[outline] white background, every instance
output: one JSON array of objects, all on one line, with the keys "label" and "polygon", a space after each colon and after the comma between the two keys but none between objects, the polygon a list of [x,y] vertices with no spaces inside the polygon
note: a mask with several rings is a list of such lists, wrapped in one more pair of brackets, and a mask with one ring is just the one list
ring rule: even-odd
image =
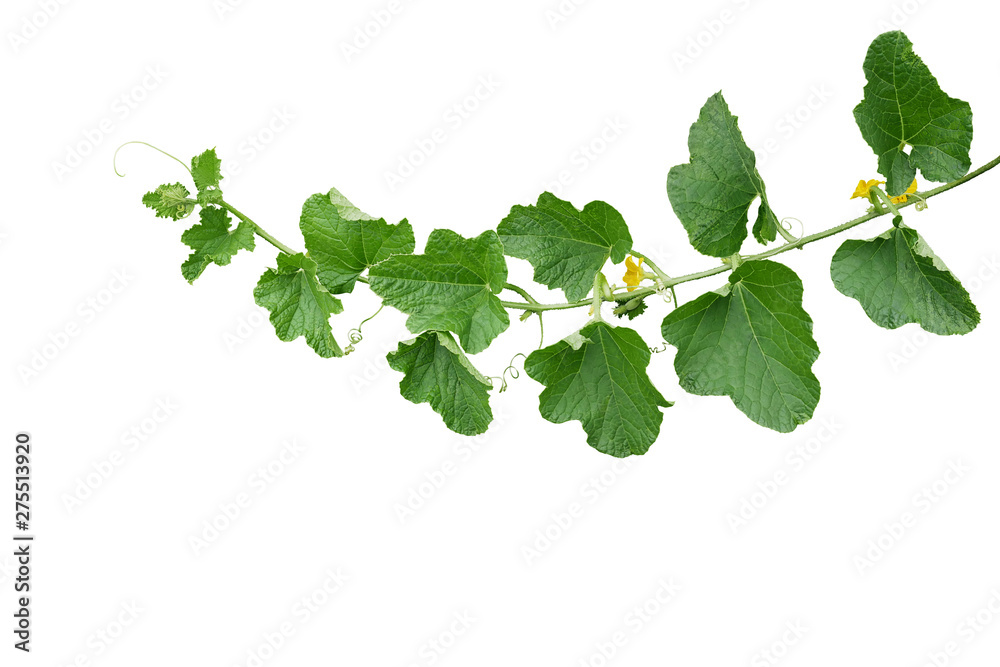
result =
[{"label": "white background", "polygon": [[[852,121],[865,82],[861,66],[869,41],[888,27],[902,26],[947,92],[972,103],[976,126],[972,165],[990,161],[1000,149],[996,38],[1000,9],[989,3],[891,1],[669,3],[592,0],[553,27],[550,2],[411,1],[349,62],[342,49],[388,1],[330,3],[250,0],[221,10],[209,0],[65,2],[44,22],[36,1],[4,2],[2,66],[4,97],[0,279],[3,285],[3,481],[11,478],[15,430],[34,435],[34,653],[13,651],[11,556],[1,556],[3,664],[200,665],[266,665],[764,665],[772,646],[784,665],[921,665],[953,640],[959,652],[947,664],[987,665],[1000,654],[1000,617],[970,636],[966,622],[1000,593],[996,427],[998,222],[992,203],[1000,172],[987,175],[906,216],[970,289],[984,319],[966,338],[933,338],[914,326],[882,331],[831,285],[828,266],[838,238],[781,257],[801,275],[821,354],[814,368],[824,390],[815,420],[786,436],[753,425],[724,398],[686,397],[672,370],[673,349],[653,357],[649,375],[674,406],[652,451],[621,466],[587,446],[580,424],[551,425],[537,415],[539,385],[523,375],[492,401],[498,422],[477,442],[452,435],[429,406],[404,402],[383,357],[401,337],[403,315],[388,310],[365,326],[365,339],[348,359],[321,360],[301,341],[281,344],[253,304],[252,287],[276,254],[264,243],[190,286],[180,276],[182,224],[155,218],[138,200],[149,189],[187,176],[178,164],[142,146],[125,147],[115,177],[111,154],[125,140],[146,140],[184,159],[213,146],[240,170],[223,185],[228,199],[287,244],[302,247],[296,224],[302,200],[334,185],[370,214],[413,222],[420,249],[432,228],[447,227],[470,236],[497,225],[513,204],[529,204],[564,169],[573,181],[559,192],[578,206],[599,198],[621,210],[639,247],[676,275],[711,267],[691,248],[665,197],[666,170],[687,160],[687,130],[707,97],[721,88],[753,149],[778,216],[797,216],[811,233],[859,215],[865,204],[848,199],[858,179],[876,177],[875,158]],[[512,356],[538,345],[538,322],[515,320],[507,334],[474,361],[487,375],[499,375]],[[391,190],[384,176],[439,126],[448,137],[404,184]],[[339,341],[378,305],[362,288],[332,322]],[[190,542],[243,492],[252,502],[198,553]],[[397,508],[449,462],[457,471],[403,522]],[[481,76],[500,83],[460,125],[444,120],[450,108],[474,94]],[[22,369],[71,323],[80,331],[26,380]],[[547,316],[546,342],[553,343],[584,323],[585,312]],[[257,475],[293,439],[302,451],[262,488]],[[955,463],[968,470],[932,502],[915,500]],[[623,127],[592,161],[578,153],[610,122]],[[654,344],[666,303],[635,325]],[[683,301],[722,284],[722,277],[678,289]],[[753,497],[778,471],[789,480],[771,498]],[[752,498],[760,509],[735,530],[730,517]],[[295,632],[275,652],[264,641],[285,623]],[[883,534],[908,511],[916,521],[896,539]],[[858,564],[879,538],[887,548],[870,568]],[[117,450],[121,457],[107,480],[91,475]],[[866,239],[888,228],[883,218],[849,234]],[[321,586],[337,569],[349,580],[328,596]],[[662,579],[681,588],[668,603],[656,602]],[[68,503],[88,478],[101,483],[82,502]],[[511,259],[512,278],[530,283],[530,266]],[[177,406],[161,424],[152,420],[158,400]],[[600,653],[618,632],[625,642],[608,661]],[[117,271],[129,277],[119,294],[104,292]],[[582,509],[566,529],[555,524],[576,502]],[[56,166],[77,150],[88,153],[67,172]],[[819,451],[805,463],[789,452],[809,444]],[[147,432],[134,450],[123,437],[134,427]],[[300,598],[326,601],[305,617]],[[106,301],[93,315],[87,299]]]}]

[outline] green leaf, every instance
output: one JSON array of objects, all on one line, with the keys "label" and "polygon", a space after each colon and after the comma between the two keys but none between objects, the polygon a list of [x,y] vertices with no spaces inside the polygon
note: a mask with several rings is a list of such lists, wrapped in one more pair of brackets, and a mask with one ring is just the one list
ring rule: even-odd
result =
[{"label": "green leaf", "polygon": [[776,239],[779,222],[769,205],[764,184],[755,166],[755,156],[745,143],[737,123],[720,91],[710,97],[701,110],[698,120],[691,126],[688,143],[691,158],[689,163],[675,166],[668,172],[667,191],[672,207],[687,231],[693,248],[704,254],[715,257],[726,257],[738,253],[747,235],[748,210],[753,201],[760,197],[757,220],[753,228],[754,237],[762,244]]},{"label": "green leaf", "polygon": [[217,156],[214,148],[206,151],[199,155],[192,158],[191,165],[192,176],[196,187],[199,191],[202,191],[218,187],[222,178],[221,171],[221,161]]},{"label": "green leaf", "polygon": [[315,262],[301,254],[293,255],[280,254],[277,259],[277,269],[268,269],[261,277],[254,291],[255,303],[271,311],[270,320],[280,340],[288,342],[304,336],[310,346],[322,357],[326,358],[343,356],[343,351],[334,338],[329,322],[329,316],[344,311],[340,300],[331,295],[318,281],[316,276],[317,268]]},{"label": "green leaf", "polygon": [[525,370],[530,377],[546,386],[540,397],[539,409],[544,418],[554,423],[579,420],[588,436],[588,444],[602,452],[618,457],[645,453],[657,438],[663,417],[660,409],[672,406],[651,383],[646,372],[651,356],[648,346],[636,332],[627,328],[615,328],[603,322],[592,322],[572,336],[549,347],[533,352],[525,362]]},{"label": "green leaf", "polygon": [[[887,192],[893,196],[901,195],[912,182],[918,168],[927,180],[941,182],[956,180],[967,173],[971,165],[969,154],[973,133],[971,108],[967,102],[951,98],[941,90],[937,81],[923,61],[913,52],[912,44],[903,32],[895,31],[878,35],[869,48],[863,67],[867,80],[864,99],[854,110],[855,119],[865,140],[878,156],[878,170],[887,180]],[[913,147],[909,155],[903,151],[908,146]]]},{"label": "green leaf", "polygon": [[749,261],[730,274],[728,285],[717,292],[710,292],[678,308],[665,318],[662,327],[663,339],[676,347],[675,368],[684,389],[696,395],[729,395],[737,407],[756,423],[781,432],[789,432],[810,419],[819,400],[820,384],[810,369],[820,353],[812,334],[812,320],[802,308],[802,282],[792,270],[781,264],[769,261]]},{"label": "green leaf", "polygon": [[227,211],[213,207],[202,207],[200,211],[200,222],[183,233],[182,241],[194,251],[182,266],[182,272],[188,283],[193,283],[212,262],[220,266],[228,265],[235,254],[241,249],[253,251],[255,247],[254,229],[246,223],[239,224],[235,230],[231,230],[231,220]]},{"label": "green leaf", "polygon": [[632,245],[632,239],[622,216],[608,204],[599,201],[591,202],[580,212],[572,204],[546,192],[540,196],[536,206],[514,206],[509,214],[499,225],[498,232],[507,255],[528,260],[534,268],[534,280],[553,288],[562,289],[570,302],[580,300],[590,292],[597,274],[609,258],[616,264],[624,260]]},{"label": "green leaf", "polygon": [[441,415],[449,429],[464,435],[477,435],[485,432],[493,418],[489,402],[491,383],[475,369],[450,333],[430,331],[412,340],[400,343],[397,350],[386,356],[390,367],[406,375],[400,382],[400,391],[403,397],[414,403],[429,403],[434,411]]},{"label": "green leaf", "polygon": [[194,205],[187,203],[186,199],[190,194],[186,187],[180,183],[162,185],[143,196],[142,203],[155,211],[156,216],[176,220],[183,218],[190,214],[193,210]]},{"label": "green leaf", "polygon": [[486,349],[493,340],[509,326],[509,317],[497,295],[503,290],[507,277],[507,269],[500,240],[495,232],[488,231],[473,239],[466,239],[451,230],[439,229],[432,232],[423,255],[395,255],[371,268],[369,274],[370,288],[388,304],[409,315],[406,326],[414,333],[435,330],[449,331],[458,335],[464,350],[474,354]]},{"label": "green leaf", "polygon": [[894,329],[909,323],[919,324],[926,332],[942,335],[965,334],[975,329],[980,320],[980,315],[966,290],[944,264],[931,250],[915,230],[900,225],[871,240],[848,240],[840,247],[833,257],[831,272],[835,287],[845,295],[858,300],[872,321],[883,328]]},{"label": "green leaf", "polygon": [[318,194],[311,197],[303,205],[300,224],[309,256],[317,262],[319,280],[332,294],[351,293],[358,278],[363,271],[395,254],[409,254],[414,251],[415,243],[412,227],[405,220],[397,225],[387,224],[385,220],[375,220],[355,208],[337,190],[332,190],[328,195]]}]

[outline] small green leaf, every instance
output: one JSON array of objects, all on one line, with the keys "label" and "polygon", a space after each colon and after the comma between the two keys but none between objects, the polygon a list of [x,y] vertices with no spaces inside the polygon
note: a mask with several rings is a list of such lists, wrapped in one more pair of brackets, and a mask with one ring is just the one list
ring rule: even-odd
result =
[{"label": "small green leaf", "polygon": [[227,211],[213,207],[202,207],[200,211],[200,222],[183,233],[182,241],[194,251],[182,266],[182,272],[188,283],[193,283],[212,262],[220,266],[228,265],[235,254],[241,249],[253,251],[255,247],[254,229],[246,223],[239,224],[235,230],[231,230],[231,220]]},{"label": "small green leaf", "polygon": [[358,278],[363,271],[395,254],[409,254],[414,251],[415,243],[412,227],[405,220],[397,225],[390,225],[383,219],[375,220],[355,208],[335,189],[326,195],[318,194],[310,197],[303,206],[300,221],[300,226],[309,255],[318,264],[318,276],[321,282],[332,294],[351,293]]},{"label": "small green leaf", "polygon": [[617,307],[613,310],[613,314],[619,318],[623,318],[627,316],[630,321],[633,320],[643,314],[647,308],[647,304],[644,299],[637,302],[627,302]]},{"label": "small green leaf", "polygon": [[192,175],[195,185],[199,192],[218,187],[222,178],[221,171],[221,161],[217,156],[214,148],[205,151],[201,154],[192,158],[191,165],[191,169]]},{"label": "small green leaf", "polygon": [[591,202],[580,212],[572,204],[546,192],[540,196],[536,206],[514,206],[509,214],[499,225],[498,230],[506,255],[528,260],[534,268],[534,280],[555,289],[562,289],[569,301],[580,300],[590,292],[597,274],[609,258],[616,264],[624,260],[632,245],[632,240],[624,219],[613,207],[601,201]]},{"label": "small green leaf", "polygon": [[832,278],[837,289],[847,296],[858,300],[872,321],[883,328],[894,329],[909,323],[916,323],[928,332],[941,335],[965,334],[975,329],[980,320],[980,315],[966,290],[939,258],[935,255],[915,230],[899,224],[873,240],[847,240],[834,255],[831,268]]},{"label": "small green leaf", "polygon": [[525,370],[530,377],[546,386],[540,397],[539,409],[544,418],[554,423],[579,420],[588,436],[588,444],[600,451],[618,457],[646,453],[658,436],[663,416],[660,409],[672,406],[651,383],[646,372],[651,356],[649,349],[637,332],[627,328],[614,328],[603,322],[591,322],[577,334],[546,348],[533,352],[525,361]]},{"label": "small green leaf", "polygon": [[277,258],[277,269],[268,269],[261,277],[254,291],[255,303],[271,311],[270,320],[280,340],[288,342],[304,336],[311,348],[324,358],[343,356],[343,351],[334,338],[329,321],[330,316],[344,311],[340,300],[331,295],[318,281],[316,276],[317,268],[315,262],[301,254],[293,255],[280,254]]},{"label": "small green leaf", "polygon": [[745,143],[737,123],[720,91],[709,98],[701,110],[698,120],[691,126],[688,143],[691,158],[689,163],[675,166],[668,172],[667,191],[672,207],[687,231],[692,246],[702,254],[722,258],[738,253],[746,238],[749,207],[755,199],[760,199],[757,219],[753,229],[754,237],[762,244],[776,240],[779,222],[769,205],[764,184],[755,166],[755,156]]},{"label": "small green leaf", "polygon": [[450,230],[438,229],[431,232],[424,255],[395,255],[371,268],[369,274],[370,288],[388,304],[409,315],[407,326],[413,334],[433,330],[449,331],[458,335],[463,348],[471,354],[481,352],[509,326],[509,316],[497,295],[503,290],[507,277],[507,269],[500,240],[495,232],[488,231],[473,239],[467,239]]},{"label": "small green leaf", "polygon": [[387,356],[389,367],[406,375],[400,382],[400,391],[403,397],[414,403],[429,403],[434,411],[441,415],[450,430],[465,435],[477,435],[485,432],[493,418],[489,402],[490,382],[475,369],[450,333],[430,331],[412,340],[400,343],[397,350]]},{"label": "small green leaf", "polygon": [[716,292],[709,292],[669,313],[662,324],[664,340],[678,349],[674,364],[682,387],[690,393],[708,396],[729,395],[737,407],[756,423],[780,432],[789,432],[812,417],[820,395],[820,384],[810,369],[820,353],[812,334],[812,320],[802,308],[802,282],[792,270],[779,263],[760,260],[744,263],[730,275],[728,285]]},{"label": "small green leaf", "polygon": [[143,196],[142,203],[155,211],[156,217],[160,217],[178,220],[187,216],[193,211],[194,204],[186,201],[190,193],[185,186],[180,183],[162,185]]},{"label": "small green leaf", "polygon": [[[927,180],[940,182],[953,181],[967,173],[971,165],[969,154],[973,132],[971,107],[967,102],[952,98],[943,92],[929,69],[914,52],[910,41],[903,32],[893,31],[878,36],[870,45],[863,67],[867,80],[864,99],[854,110],[855,119],[865,140],[878,156],[878,170],[887,180],[887,193],[893,196],[901,195],[912,182],[918,168]],[[909,154],[905,153],[906,146],[913,147]]]}]

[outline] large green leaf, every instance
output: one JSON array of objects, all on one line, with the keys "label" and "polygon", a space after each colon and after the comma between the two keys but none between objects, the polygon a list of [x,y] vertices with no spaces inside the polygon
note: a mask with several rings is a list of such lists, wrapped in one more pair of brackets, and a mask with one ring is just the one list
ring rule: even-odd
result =
[{"label": "large green leaf", "polygon": [[591,290],[596,276],[609,258],[616,264],[622,262],[631,248],[632,240],[624,219],[613,207],[601,201],[591,202],[580,212],[572,204],[546,192],[540,196],[536,206],[514,206],[509,215],[499,224],[498,231],[507,255],[528,260],[534,268],[534,280],[553,288],[562,289],[569,301],[581,300]]},{"label": "large green leaf", "polygon": [[895,329],[905,324],[916,323],[928,332],[943,335],[964,334],[974,330],[980,320],[980,315],[966,290],[939,258],[935,255],[916,231],[899,224],[872,240],[848,240],[840,247],[833,257],[831,272],[835,287],[845,295],[858,300],[872,321],[884,328]]},{"label": "large green leaf", "polygon": [[450,333],[429,331],[410,341],[400,343],[397,350],[386,356],[390,367],[406,375],[400,382],[400,391],[403,397],[414,403],[429,403],[434,411],[441,415],[449,429],[463,435],[474,435],[486,432],[493,417],[489,402],[490,382],[475,369]]},{"label": "large green leaf", "polygon": [[[926,180],[942,182],[954,180],[966,174],[971,165],[969,154],[973,132],[971,108],[967,102],[952,98],[944,93],[926,65],[913,51],[911,42],[902,32],[894,31],[879,35],[870,46],[863,66],[867,81],[864,100],[854,109],[856,121],[864,138],[878,156],[878,170],[887,180],[887,190],[890,195],[900,195],[912,183],[918,167]],[[913,148],[908,155],[905,151],[908,146]]]},{"label": "large green leaf", "polygon": [[791,269],[773,261],[751,261],[742,265],[731,274],[727,285],[717,292],[710,292],[680,307],[665,318],[661,329],[665,340],[678,348],[675,368],[683,388],[697,395],[729,395],[737,407],[755,422],[781,432],[789,432],[810,419],[819,400],[820,384],[810,369],[820,353],[812,334],[812,320],[802,308],[802,282]]},{"label": "large green leaf", "polygon": [[384,219],[376,220],[358,210],[335,189],[328,194],[313,195],[303,205],[300,224],[309,256],[317,263],[319,280],[332,294],[351,293],[358,278],[363,271],[395,254],[413,253],[415,244],[412,226],[405,220],[397,225],[390,225]]},{"label": "large green leaf", "polygon": [[280,340],[288,342],[304,336],[308,344],[323,358],[343,356],[343,351],[333,336],[329,320],[330,316],[344,311],[340,300],[331,295],[318,281],[316,274],[317,268],[315,262],[301,254],[293,255],[280,254],[277,259],[277,268],[267,270],[260,279],[254,291],[255,302],[270,311],[270,319]]},{"label": "large green leaf", "polygon": [[539,409],[544,418],[556,424],[579,419],[588,436],[588,444],[602,452],[618,457],[645,453],[657,438],[663,417],[660,409],[672,406],[651,383],[646,372],[651,356],[650,350],[639,334],[628,328],[615,328],[603,322],[592,322],[577,333],[549,347],[533,352],[525,361],[525,370],[530,377],[546,386],[540,397]]},{"label": "large green leaf", "polygon": [[181,238],[193,251],[189,258],[182,264],[182,273],[187,281],[191,284],[202,274],[209,264],[215,263],[220,266],[228,265],[235,254],[241,249],[253,251],[255,247],[254,229],[248,224],[241,222],[235,229],[231,230],[231,219],[227,211],[214,207],[207,206],[200,209],[200,222],[184,232]]},{"label": "large green leaf", "polygon": [[467,239],[450,230],[439,229],[432,232],[423,255],[395,255],[373,267],[369,272],[370,288],[388,304],[409,315],[406,326],[414,333],[435,330],[449,331],[458,335],[464,350],[474,354],[486,349],[493,340],[509,326],[509,317],[498,296],[508,279],[502,244],[494,231],[488,231],[473,239]]},{"label": "large green leaf", "polygon": [[761,199],[756,222],[753,228],[754,237],[761,243],[775,241],[779,223],[768,202],[764,184],[755,166],[755,156],[745,143],[737,123],[720,91],[710,97],[701,110],[698,120],[691,126],[688,143],[691,158],[689,163],[675,166],[668,172],[667,191],[672,207],[688,233],[691,244],[701,253],[716,257],[726,257],[738,253],[747,236],[748,210],[755,199]]}]

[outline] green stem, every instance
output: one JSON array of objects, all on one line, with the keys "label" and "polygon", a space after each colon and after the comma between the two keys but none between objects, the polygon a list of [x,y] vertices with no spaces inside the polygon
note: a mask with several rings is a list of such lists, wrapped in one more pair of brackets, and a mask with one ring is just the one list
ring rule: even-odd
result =
[{"label": "green stem", "polygon": [[779,220],[777,230],[782,237],[788,242],[792,242],[796,240],[796,238],[789,230],[785,229],[783,222]]},{"label": "green stem", "polygon": [[592,305],[594,299],[588,298],[581,301],[556,304],[544,304],[538,303],[534,304],[505,301],[501,301],[501,305],[507,309],[518,310],[522,310],[534,312],[541,312],[553,310],[557,310],[572,309]]},{"label": "green stem", "polygon": [[244,223],[250,225],[255,233],[285,254],[292,255],[298,254],[297,252],[279,241],[245,215],[226,202],[224,200],[221,205]]},{"label": "green stem", "polygon": [[510,283],[506,283],[504,286],[504,289],[512,291],[518,294],[523,298],[530,303],[535,304],[540,303],[530,295],[527,291],[520,287]]},{"label": "green stem", "polygon": [[[780,246],[757,254],[744,257],[744,262],[770,258],[780,254],[841,233],[874,219],[885,215],[891,211],[884,210],[874,211],[829,229],[796,239]],[[959,179],[920,194],[924,201],[968,182],[1000,165],[1000,156],[994,159]],[[576,308],[592,305],[594,299],[585,299],[577,302],[561,304],[540,304],[503,302],[504,308],[537,312]],[[670,288],[681,284],[706,278],[730,271],[731,266],[723,265],[711,269],[666,280],[663,286]],[[625,302],[657,293],[655,288],[645,287],[629,293],[616,294],[613,299],[618,302]],[[906,203],[894,206],[898,215],[898,210],[915,204],[921,199],[911,196]]]},{"label": "green stem", "polygon": [[647,266],[649,266],[660,280],[664,282],[670,280],[670,277],[655,264],[647,255],[640,253],[634,249],[629,253],[634,257],[639,258],[646,262]]},{"label": "green stem", "polygon": [[881,199],[891,212],[893,213],[894,217],[899,217],[900,214],[896,206],[885,192],[876,186],[871,189],[873,190],[879,199]]},{"label": "green stem", "polygon": [[601,309],[604,299],[604,289],[607,285],[607,281],[603,273],[599,272],[595,277],[592,297],[591,301],[593,314],[592,312],[593,321],[598,322],[604,322],[601,313]]}]

